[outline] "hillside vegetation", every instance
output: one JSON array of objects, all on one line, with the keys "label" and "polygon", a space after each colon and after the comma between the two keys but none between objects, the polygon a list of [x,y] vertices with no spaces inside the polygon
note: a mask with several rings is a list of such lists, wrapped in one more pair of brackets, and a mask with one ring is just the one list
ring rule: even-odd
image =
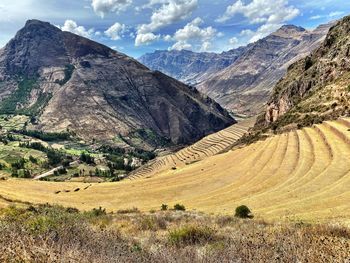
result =
[{"label": "hillside vegetation", "polygon": [[301,222],[285,224],[273,224],[260,220],[243,220],[228,216],[211,216],[199,213],[176,211],[153,211],[149,213],[141,213],[136,209],[111,214],[100,208],[81,213],[77,209],[44,205],[40,206],[27,206],[19,208],[10,207],[6,209],[0,209],[0,262],[94,262],[98,263],[115,262],[157,262],[162,263],[171,262],[188,263],[198,262],[219,263],[240,262],[244,263],[253,262],[345,262],[350,256],[350,233],[348,229],[340,225],[327,225],[323,224],[309,225]]},{"label": "hillside vegetation", "polygon": [[350,152],[350,118],[343,118],[338,120],[329,122],[271,137],[265,140],[193,163],[174,170],[170,168],[150,177],[144,175],[143,179],[127,180],[115,183],[92,184],[88,187],[83,183],[53,183],[11,179],[0,182],[0,195],[8,199],[26,201],[34,203],[56,203],[67,206],[72,206],[85,210],[100,206],[112,211],[137,207],[143,211],[147,211],[158,208],[162,202],[171,205],[182,202],[187,208],[211,213],[230,214],[235,207],[244,204],[251,208],[257,216],[273,220],[278,220],[339,221],[349,223],[350,213],[350,164],[349,160]]}]

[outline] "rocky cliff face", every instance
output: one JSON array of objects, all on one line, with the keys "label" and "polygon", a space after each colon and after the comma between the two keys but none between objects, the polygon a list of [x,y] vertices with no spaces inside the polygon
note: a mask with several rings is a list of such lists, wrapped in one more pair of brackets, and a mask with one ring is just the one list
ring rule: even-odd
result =
[{"label": "rocky cliff face", "polygon": [[267,125],[273,123],[278,128],[289,125],[294,125],[298,124],[303,126],[319,122],[325,119],[334,118],[344,115],[350,115],[350,20],[350,16],[345,18],[332,27],[321,46],[310,55],[305,58],[298,61],[290,66],[286,75],[278,82],[268,103],[267,107],[263,120]]},{"label": "rocky cliff face", "polygon": [[313,31],[309,31],[299,27],[288,25],[281,28],[267,37],[247,46],[245,52],[231,65],[215,74],[208,79],[197,86],[199,90],[213,98],[226,108],[238,113],[250,115],[254,115],[262,111],[264,105],[268,99],[274,86],[286,72],[289,65],[308,54],[320,45],[329,29],[330,25],[321,26]]},{"label": "rocky cliff face", "polygon": [[146,54],[139,58],[139,61],[153,70],[158,70],[183,82],[193,85],[195,85],[209,78],[213,74],[231,65],[244,52],[244,48],[240,48],[219,54],[206,52],[198,53],[186,50],[177,51],[177,50],[168,51],[164,50],[160,50]]},{"label": "rocky cliff face", "polygon": [[196,90],[159,72],[152,71],[135,60],[127,56],[95,42],[68,32],[63,32],[54,26],[47,23],[31,19],[4,48],[0,50],[0,113],[25,114],[36,116],[38,121],[30,128],[48,131],[70,131],[85,139],[112,140],[121,136],[126,139],[136,133],[146,135],[151,138],[157,136],[168,139],[175,144],[190,143],[208,134],[221,129],[235,122],[217,103],[202,95]]}]

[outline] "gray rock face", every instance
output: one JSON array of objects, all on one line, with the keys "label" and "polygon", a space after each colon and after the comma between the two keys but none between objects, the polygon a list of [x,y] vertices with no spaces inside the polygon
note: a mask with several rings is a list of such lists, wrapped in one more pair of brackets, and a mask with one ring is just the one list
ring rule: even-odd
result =
[{"label": "gray rock face", "polygon": [[[176,144],[184,144],[192,142],[208,134],[226,127],[234,122],[227,112],[221,108],[218,104],[201,94],[195,89],[184,84],[161,73],[152,71],[135,60],[127,56],[95,42],[68,32],[63,32],[50,24],[34,20],[30,20],[26,25],[0,52],[0,87],[1,109],[38,114],[39,124],[32,128],[48,131],[73,131],[79,136],[85,139],[110,140],[119,135],[126,136],[136,131],[146,131],[157,136],[169,139]],[[14,95],[22,94],[20,98],[14,99]],[[14,109],[9,101],[16,104]]]},{"label": "gray rock face", "polygon": [[206,52],[198,53],[186,50],[177,51],[177,50],[168,51],[164,50],[160,50],[141,56],[138,60],[145,65],[154,70],[158,70],[183,82],[194,85],[208,78],[213,74],[231,65],[244,52],[244,48],[240,48],[219,54]]}]

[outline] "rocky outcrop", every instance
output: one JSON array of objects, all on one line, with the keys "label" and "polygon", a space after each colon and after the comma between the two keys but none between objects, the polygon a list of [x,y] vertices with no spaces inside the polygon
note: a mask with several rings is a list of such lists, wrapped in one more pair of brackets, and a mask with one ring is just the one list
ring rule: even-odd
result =
[{"label": "rocky outcrop", "polygon": [[234,122],[227,112],[212,100],[201,94],[195,89],[156,71],[152,71],[134,59],[95,42],[68,32],[63,32],[54,26],[37,20],[30,20],[0,52],[0,112],[5,113],[36,115],[38,124],[29,127],[46,131],[69,131],[84,139],[111,140],[122,138],[132,142],[131,133],[145,135],[150,141],[157,142],[156,137],[164,138],[175,144],[188,144],[208,134],[226,127]]},{"label": "rocky outcrop", "polygon": [[346,115],[350,114],[350,58],[350,16],[340,21],[334,26],[330,30],[321,46],[305,58],[298,61],[290,66],[286,75],[278,82],[268,103],[266,111],[264,115],[265,124],[268,125],[275,122],[282,126],[293,123],[298,124],[302,123],[311,124],[324,119],[336,118],[342,115]]}]

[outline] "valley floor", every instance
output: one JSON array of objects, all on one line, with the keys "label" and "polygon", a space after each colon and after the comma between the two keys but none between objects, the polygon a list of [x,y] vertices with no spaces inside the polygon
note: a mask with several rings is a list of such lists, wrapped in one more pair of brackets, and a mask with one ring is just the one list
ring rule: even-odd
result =
[{"label": "valley floor", "polygon": [[[110,211],[135,207],[143,211],[159,208],[162,203],[172,205],[176,203],[184,204],[188,209],[219,214],[231,214],[237,206],[244,204],[251,208],[255,215],[268,220],[278,220],[339,221],[350,224],[350,118],[344,118],[336,121],[331,121],[308,128],[274,136],[245,147],[210,157],[198,162],[183,166],[175,170],[169,169],[149,177],[133,180],[126,180],[115,183],[105,183],[97,184],[44,182],[10,179],[0,182],[0,196],[9,200],[56,204],[76,207],[85,211],[100,206]],[[6,201],[0,198],[0,205]]]}]

